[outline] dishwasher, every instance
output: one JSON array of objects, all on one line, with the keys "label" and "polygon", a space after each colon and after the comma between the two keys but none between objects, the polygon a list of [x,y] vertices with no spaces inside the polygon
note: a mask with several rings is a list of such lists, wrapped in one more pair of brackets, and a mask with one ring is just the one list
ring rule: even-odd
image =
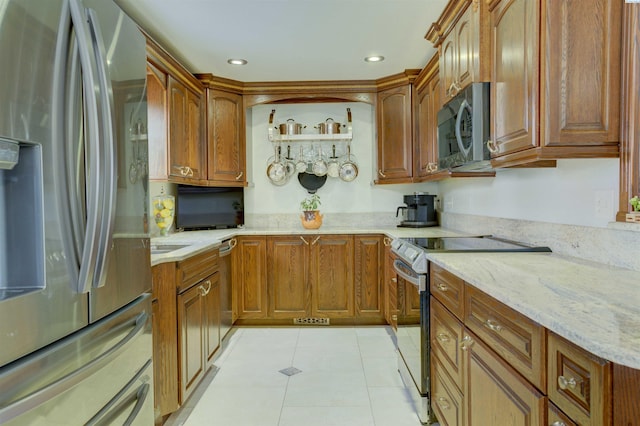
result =
[{"label": "dishwasher", "polygon": [[232,279],[232,258],[231,254],[237,243],[236,238],[231,238],[223,241],[219,249],[219,277],[220,287],[221,309],[221,313],[220,338],[223,339],[230,330],[234,321],[233,314],[233,302]]}]

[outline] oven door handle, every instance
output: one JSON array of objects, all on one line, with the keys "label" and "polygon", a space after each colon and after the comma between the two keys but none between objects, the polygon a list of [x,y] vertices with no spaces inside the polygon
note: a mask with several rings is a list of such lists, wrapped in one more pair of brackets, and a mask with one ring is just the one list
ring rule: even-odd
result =
[{"label": "oven door handle", "polygon": [[426,274],[419,274],[415,272],[404,262],[396,258],[393,263],[394,269],[399,276],[418,288],[419,292],[423,292],[426,291]]}]

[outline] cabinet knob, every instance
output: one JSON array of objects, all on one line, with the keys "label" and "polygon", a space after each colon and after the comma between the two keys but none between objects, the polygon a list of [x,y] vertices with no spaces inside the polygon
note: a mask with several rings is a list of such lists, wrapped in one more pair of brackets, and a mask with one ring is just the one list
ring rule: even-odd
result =
[{"label": "cabinet knob", "polygon": [[240,172],[235,178],[236,181],[240,180],[242,177],[244,173],[245,172]]},{"label": "cabinet knob", "polygon": [[450,404],[448,400],[446,398],[442,397],[438,397],[436,400],[437,403],[440,408],[444,410],[448,410],[450,408]]},{"label": "cabinet knob", "polygon": [[463,337],[463,338],[460,346],[463,351],[465,351],[469,349],[474,343],[474,342],[470,336],[467,335]]},{"label": "cabinet knob", "polygon": [[575,378],[571,377],[567,378],[563,376],[559,376],[557,380],[558,384],[558,385],[562,390],[571,389],[575,389],[577,385]]},{"label": "cabinet knob", "polygon": [[386,178],[386,176],[382,171],[380,168],[378,171],[378,173],[381,177]]},{"label": "cabinet knob", "polygon": [[495,154],[499,152],[499,148],[497,143],[492,140],[488,140],[486,143],[487,147],[491,153]]},{"label": "cabinet knob", "polygon": [[489,319],[487,319],[484,323],[485,326],[491,330],[496,332],[500,332],[503,328],[500,324],[493,320]]},{"label": "cabinet knob", "polygon": [[438,283],[437,285],[436,283],[436,288],[441,291],[444,292],[448,291],[448,286],[442,283]]},{"label": "cabinet knob", "polygon": [[439,333],[438,335],[437,333],[436,339],[441,343],[446,343],[450,341],[450,337],[448,334],[444,333]]}]

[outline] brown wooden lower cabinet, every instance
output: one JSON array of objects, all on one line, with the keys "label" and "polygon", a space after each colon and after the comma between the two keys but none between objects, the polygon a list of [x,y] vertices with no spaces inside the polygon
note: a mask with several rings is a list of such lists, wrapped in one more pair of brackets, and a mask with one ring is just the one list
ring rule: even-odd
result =
[{"label": "brown wooden lower cabinet", "polygon": [[446,369],[441,365],[437,355],[431,358],[431,386],[432,402],[431,400],[432,410],[438,419],[441,426],[461,426],[465,425],[464,416],[464,411],[463,394],[446,372]]},{"label": "brown wooden lower cabinet", "polygon": [[468,338],[463,345],[465,354],[464,402],[466,413],[467,424],[480,426],[493,425],[507,425],[540,426],[544,425],[547,408],[547,398],[516,371],[497,355],[476,336],[467,330],[464,336]]},{"label": "brown wooden lower cabinet", "polygon": [[297,318],[328,318],[340,321],[379,324],[384,322],[383,254],[382,235],[320,234],[295,234],[291,235],[257,236],[240,236],[234,256],[234,281],[239,284],[236,289],[238,318],[241,324],[286,324]]}]

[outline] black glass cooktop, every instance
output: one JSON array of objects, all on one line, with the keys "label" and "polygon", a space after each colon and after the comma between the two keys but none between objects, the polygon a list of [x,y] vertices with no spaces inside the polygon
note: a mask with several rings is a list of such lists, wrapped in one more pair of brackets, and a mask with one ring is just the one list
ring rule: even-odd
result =
[{"label": "black glass cooktop", "polygon": [[518,242],[501,239],[489,236],[481,236],[479,237],[452,237],[430,238],[404,238],[403,240],[428,251],[439,252],[464,252],[468,251],[479,252],[551,252],[550,247],[538,246],[533,246]]}]

